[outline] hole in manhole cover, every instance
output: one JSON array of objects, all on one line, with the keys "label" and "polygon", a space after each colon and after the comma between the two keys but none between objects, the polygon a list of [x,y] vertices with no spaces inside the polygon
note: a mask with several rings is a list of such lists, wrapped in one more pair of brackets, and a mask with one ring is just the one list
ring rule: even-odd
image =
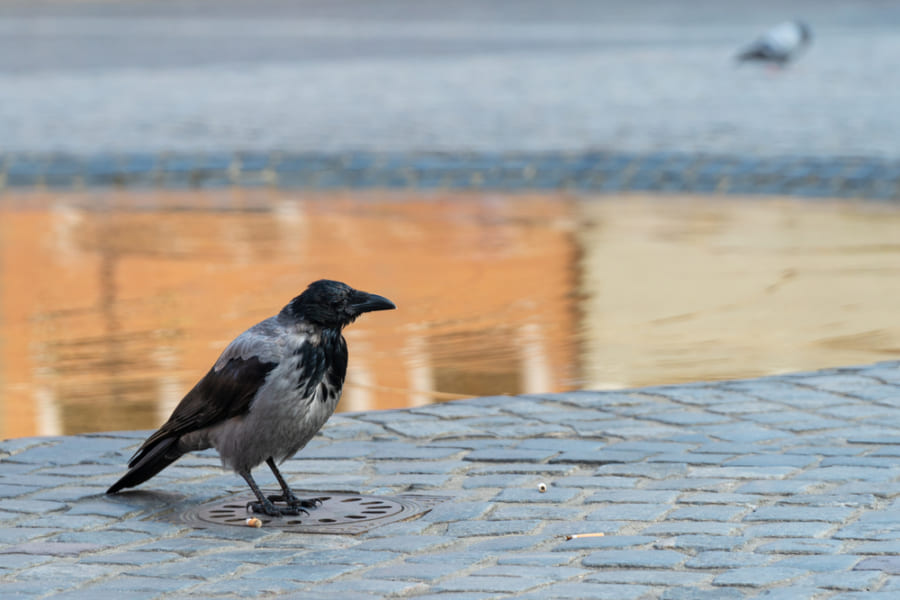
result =
[{"label": "hole in manhole cover", "polygon": [[259,518],[263,526],[289,532],[309,533],[357,534],[388,523],[412,519],[428,512],[436,505],[448,499],[447,497],[423,495],[369,496],[356,494],[317,492],[296,492],[301,499],[316,499],[321,502],[317,508],[309,510],[309,515],[274,517],[253,513],[247,510],[246,505],[256,499],[250,494],[235,496],[223,501],[209,503],[192,508],[181,514],[181,521],[194,527],[203,528],[213,525],[240,526],[245,528],[248,517]]}]

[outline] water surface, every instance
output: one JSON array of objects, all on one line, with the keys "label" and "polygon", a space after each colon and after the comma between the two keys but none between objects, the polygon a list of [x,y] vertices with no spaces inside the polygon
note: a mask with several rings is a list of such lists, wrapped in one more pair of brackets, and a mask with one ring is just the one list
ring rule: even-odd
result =
[{"label": "water surface", "polygon": [[235,335],[276,312],[312,280],[328,277],[392,298],[399,310],[365,315],[345,331],[352,356],[341,410],[366,410],[419,405],[479,395],[535,393],[634,386],[761,375],[897,358],[900,353],[900,326],[895,305],[900,293],[900,210],[890,205],[766,199],[453,193],[319,193],[259,190],[6,193],[0,207],[0,438],[157,427]]}]

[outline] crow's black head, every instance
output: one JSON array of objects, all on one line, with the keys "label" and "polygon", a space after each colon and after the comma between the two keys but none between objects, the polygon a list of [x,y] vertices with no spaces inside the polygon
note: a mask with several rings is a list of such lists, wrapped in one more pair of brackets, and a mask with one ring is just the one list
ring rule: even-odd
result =
[{"label": "crow's black head", "polygon": [[354,321],[356,317],[366,312],[381,310],[395,309],[393,302],[381,296],[356,290],[341,282],[329,280],[321,280],[311,283],[303,293],[292,300],[283,310],[293,318],[300,319],[325,327],[341,328]]}]

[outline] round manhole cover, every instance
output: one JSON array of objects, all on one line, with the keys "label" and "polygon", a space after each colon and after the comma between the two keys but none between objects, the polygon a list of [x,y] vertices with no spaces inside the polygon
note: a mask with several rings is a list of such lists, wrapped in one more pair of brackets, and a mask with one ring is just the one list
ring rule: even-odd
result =
[{"label": "round manhole cover", "polygon": [[182,521],[195,527],[207,527],[211,525],[242,526],[246,528],[248,518],[255,517],[261,521],[263,527],[274,527],[280,530],[302,533],[356,534],[384,524],[413,518],[424,514],[447,497],[421,495],[371,496],[343,493],[297,492],[298,497],[305,499],[315,499],[319,501],[318,507],[309,510],[309,515],[274,517],[253,513],[247,509],[247,504],[256,498],[250,494],[235,496],[224,501],[209,503],[190,509],[181,515]]}]

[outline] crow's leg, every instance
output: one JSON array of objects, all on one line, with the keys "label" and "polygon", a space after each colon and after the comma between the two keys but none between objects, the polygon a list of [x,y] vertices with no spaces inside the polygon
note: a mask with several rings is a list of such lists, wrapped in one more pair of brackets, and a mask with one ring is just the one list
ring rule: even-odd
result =
[{"label": "crow's leg", "polygon": [[240,473],[256,496],[258,500],[257,502],[249,502],[246,507],[251,511],[257,513],[262,513],[273,517],[288,516],[297,516],[301,514],[309,514],[305,509],[300,506],[290,506],[286,508],[280,508],[275,506],[270,499],[265,496],[255,482],[249,472],[245,473]]},{"label": "crow's leg", "polygon": [[282,495],[272,495],[267,498],[273,502],[284,502],[294,509],[308,509],[315,508],[322,502],[318,499],[306,500],[299,499],[290,488],[277,467],[274,460],[271,456],[266,461],[276,478],[282,490]]}]

